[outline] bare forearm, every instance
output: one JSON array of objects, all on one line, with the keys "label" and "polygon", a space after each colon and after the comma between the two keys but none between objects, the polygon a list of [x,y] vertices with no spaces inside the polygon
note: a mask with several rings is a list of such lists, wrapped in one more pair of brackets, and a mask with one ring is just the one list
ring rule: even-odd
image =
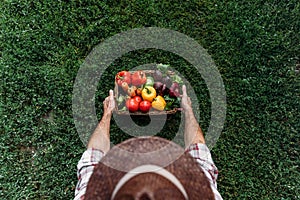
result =
[{"label": "bare forearm", "polygon": [[197,121],[191,108],[184,111],[185,113],[185,131],[184,135],[185,141],[185,145],[187,148],[190,144],[197,143],[205,143],[205,139],[201,128]]},{"label": "bare forearm", "polygon": [[101,120],[97,126],[94,132],[91,136],[87,146],[87,148],[93,148],[98,149],[106,153],[109,151],[110,147],[110,125],[111,115],[107,114],[104,114]]}]

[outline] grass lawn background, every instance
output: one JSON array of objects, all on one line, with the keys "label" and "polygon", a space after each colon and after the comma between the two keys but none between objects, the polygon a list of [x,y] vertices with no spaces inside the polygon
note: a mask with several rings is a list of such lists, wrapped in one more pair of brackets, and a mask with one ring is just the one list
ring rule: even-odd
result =
[{"label": "grass lawn background", "polygon": [[[134,1],[100,1],[96,0],[56,1],[3,0],[0,4],[1,14],[0,57],[1,77],[0,164],[0,199],[73,199],[76,181],[76,165],[85,148],[77,134],[72,115],[72,98],[73,84],[78,70],[85,58],[96,45],[115,34],[135,28],[150,26],[166,28],[184,33],[201,44],[213,58],[223,78],[227,95],[227,113],[225,126],[216,145],[212,150],[213,158],[220,171],[218,182],[218,188],[224,199],[300,199],[300,152],[299,78],[300,50],[299,46],[300,14],[300,4],[298,0],[282,1],[251,1],[241,0],[219,1],[187,1],[177,2],[138,0]],[[114,62],[107,70],[99,85],[96,97],[97,114],[100,119],[102,112],[101,103],[113,85],[114,75],[121,69],[129,69],[138,65],[155,62],[169,64],[182,74],[193,85],[200,103],[201,125],[206,132],[210,119],[210,104],[208,90],[200,75],[195,75],[190,64],[180,57],[164,51],[150,49],[131,52]],[[112,141],[117,144],[130,136],[124,134],[112,121]],[[174,127],[167,125],[159,135],[171,139]],[[179,116],[175,116],[170,123],[176,122]]]}]

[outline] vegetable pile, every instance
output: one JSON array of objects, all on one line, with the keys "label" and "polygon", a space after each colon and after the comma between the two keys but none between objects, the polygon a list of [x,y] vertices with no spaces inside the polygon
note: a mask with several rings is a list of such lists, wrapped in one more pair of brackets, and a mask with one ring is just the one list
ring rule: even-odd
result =
[{"label": "vegetable pile", "polygon": [[158,64],[155,70],[148,71],[144,71],[140,70],[133,72],[125,71],[121,71],[117,73],[115,77],[115,81],[118,87],[117,105],[119,111],[139,112],[146,113],[152,110],[161,111],[168,111],[173,110],[180,107],[180,89],[183,82],[180,76],[168,70],[168,65]]}]

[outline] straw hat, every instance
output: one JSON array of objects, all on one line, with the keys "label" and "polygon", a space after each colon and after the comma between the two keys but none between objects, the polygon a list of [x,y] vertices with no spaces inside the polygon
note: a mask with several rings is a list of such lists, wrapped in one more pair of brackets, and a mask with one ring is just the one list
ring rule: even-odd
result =
[{"label": "straw hat", "polygon": [[99,164],[95,166],[94,171],[91,177],[86,190],[85,199],[123,199],[134,200],[139,199],[143,200],[158,199],[198,199],[214,199],[214,195],[210,187],[210,183],[202,170],[192,157],[187,153],[178,145],[165,139],[157,137],[140,137],[128,140],[113,147],[103,158]]}]

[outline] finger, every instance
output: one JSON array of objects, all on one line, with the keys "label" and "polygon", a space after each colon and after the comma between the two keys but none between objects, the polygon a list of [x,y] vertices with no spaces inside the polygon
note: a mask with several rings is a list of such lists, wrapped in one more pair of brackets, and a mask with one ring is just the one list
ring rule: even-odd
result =
[{"label": "finger", "polygon": [[106,107],[107,103],[107,102],[106,98],[103,102],[103,106]]},{"label": "finger", "polygon": [[107,105],[109,101],[109,97],[106,97],[103,102],[104,105]]}]

